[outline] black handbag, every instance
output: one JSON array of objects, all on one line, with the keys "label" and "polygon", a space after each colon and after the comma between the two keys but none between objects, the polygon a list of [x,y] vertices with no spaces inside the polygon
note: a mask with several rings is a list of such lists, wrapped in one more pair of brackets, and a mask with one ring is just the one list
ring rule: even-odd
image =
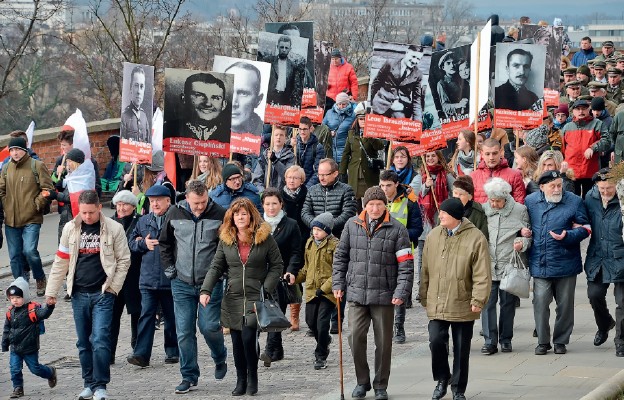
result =
[{"label": "black handbag", "polygon": [[290,323],[280,308],[279,304],[270,295],[267,299],[264,293],[264,289],[262,286],[261,291],[261,300],[253,303],[255,313],[257,320],[257,328],[262,332],[281,332],[291,327]]},{"label": "black handbag", "polygon": [[298,304],[302,303],[302,292],[299,284],[289,285],[287,281],[280,279],[278,284],[279,288],[282,292],[285,298],[284,299],[287,304]]}]

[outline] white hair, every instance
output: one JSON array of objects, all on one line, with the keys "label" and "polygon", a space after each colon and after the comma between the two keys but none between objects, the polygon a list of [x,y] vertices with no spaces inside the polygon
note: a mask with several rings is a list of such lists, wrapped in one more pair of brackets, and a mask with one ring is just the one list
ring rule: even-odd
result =
[{"label": "white hair", "polygon": [[503,199],[507,198],[510,194],[512,190],[511,186],[508,182],[503,179],[499,177],[493,177],[485,183],[483,188],[486,194],[489,199]]}]

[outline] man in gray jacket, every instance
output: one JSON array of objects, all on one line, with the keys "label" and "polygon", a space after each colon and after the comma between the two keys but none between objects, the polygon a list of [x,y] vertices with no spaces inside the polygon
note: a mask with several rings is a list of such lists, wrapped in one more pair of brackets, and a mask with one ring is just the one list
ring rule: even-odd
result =
[{"label": "man in gray jacket", "polygon": [[226,211],[208,197],[207,188],[203,182],[195,180],[189,183],[186,192],[186,201],[169,210],[163,226],[159,240],[161,263],[165,270],[165,274],[171,281],[180,360],[180,370],[183,380],[175,389],[176,394],[188,393],[192,387],[197,386],[200,370],[197,360],[198,356],[197,342],[195,334],[197,325],[210,349],[215,365],[215,379],[220,380],[225,377],[227,370],[226,360],[227,354],[220,322],[220,312],[223,293],[223,281],[216,285],[213,291],[210,304],[205,307],[198,307],[200,290],[217,248],[218,240],[218,231]]},{"label": "man in gray jacket", "polygon": [[[334,296],[342,301],[346,290],[346,299],[350,304],[348,324],[350,329],[349,340],[356,372],[357,384],[352,394],[353,398],[361,399],[366,397],[366,392],[374,388],[376,400],[389,399],[386,391],[390,374],[393,330],[394,306],[403,304],[411,294],[413,282],[413,258],[411,245],[407,229],[386,210],[387,197],[379,186],[373,186],[366,191],[363,198],[364,210],[360,215],[350,218],[344,228],[340,242],[334,254],[332,284]],[[366,355],[367,334],[372,320],[375,344],[375,377],[371,388],[369,367]]]}]

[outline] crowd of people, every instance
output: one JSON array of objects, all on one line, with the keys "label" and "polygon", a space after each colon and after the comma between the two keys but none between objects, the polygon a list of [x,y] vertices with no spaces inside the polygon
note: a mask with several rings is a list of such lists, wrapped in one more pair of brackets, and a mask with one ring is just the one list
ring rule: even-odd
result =
[{"label": "crowd of people", "polygon": [[[182,187],[166,176],[162,151],[154,154],[152,164],[126,166],[112,201],[115,211],[113,218],[103,215],[98,163],[73,145],[73,128],[64,125],[58,136],[61,152],[51,172],[28,146],[24,131],[13,131],[0,175],[1,212],[14,280],[5,292],[11,304],[4,326],[1,350],[9,352],[14,399],[24,395],[23,361],[33,373],[56,386],[56,369],[38,363],[39,335],[44,319],[50,318],[63,286],[73,311],[83,383],[78,399],[106,399],[124,310],[129,314],[132,353],[125,361],[143,369],[151,364],[155,328],[164,323],[164,363],[179,364],[181,380],[174,393],[183,394],[197,387],[202,372],[198,360],[197,326],[210,351],[217,381],[226,377],[228,352],[224,335],[229,334],[237,379],[232,396],[254,395],[263,388],[257,377],[260,360],[266,368],[285,358],[281,332],[270,332],[261,351],[254,303],[267,296],[274,298],[285,315],[288,308],[292,331],[299,331],[302,302],[309,334],[316,342],[313,368],[325,370],[334,334],[340,332],[346,318],[357,383],[351,397],[361,399],[372,389],[376,400],[388,399],[392,346],[406,342],[405,315],[418,301],[427,311],[435,399],[444,398],[450,385],[454,400],[465,399],[474,320],[481,319],[484,355],[513,351],[514,315],[520,299],[500,286],[511,268],[528,268],[533,279],[536,355],[566,354],[574,326],[574,295],[578,275],[585,269],[590,304],[598,327],[593,344],[600,347],[615,326],[616,357],[624,357],[623,314],[611,315],[606,302],[607,289],[613,282],[618,310],[624,307],[623,236],[624,173],[617,171],[624,152],[624,59],[609,41],[602,43],[602,58],[594,53],[587,37],[560,78],[565,91],[539,127],[525,131],[496,129],[475,133],[465,129],[449,145],[455,152],[430,151],[418,158],[403,145],[389,149],[386,141],[362,136],[369,105],[352,101],[358,89],[343,55],[334,49],[328,105],[323,123],[317,126],[303,116],[297,130],[275,125],[258,156],[242,163],[199,156]],[[59,247],[47,279],[37,249],[40,227],[52,201],[57,200],[59,213]],[[372,322],[375,350],[373,380],[366,355],[367,335]],[[28,286],[31,272],[44,305],[33,303]],[[550,304],[556,301],[556,321],[552,330],[549,324]],[[583,265],[580,243],[590,236],[589,248]],[[454,365],[448,366],[450,328]],[[75,191],[73,184],[80,178],[84,188]],[[515,40],[511,29],[507,41]]]}]

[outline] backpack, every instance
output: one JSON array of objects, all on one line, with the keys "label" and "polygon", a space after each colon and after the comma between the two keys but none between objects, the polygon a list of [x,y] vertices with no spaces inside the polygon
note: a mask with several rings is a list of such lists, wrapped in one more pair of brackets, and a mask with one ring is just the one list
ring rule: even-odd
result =
[{"label": "backpack", "polygon": [[[35,311],[40,308],[41,308],[41,304],[34,302],[28,302],[28,314],[29,318],[32,323],[38,323],[39,329],[39,334],[42,335],[45,333],[45,326],[43,320],[39,321]],[[11,312],[15,307],[11,305],[6,313],[6,317],[10,322],[11,318]]]},{"label": "backpack", "polygon": [[[31,157],[31,169],[35,178],[35,180],[41,191],[41,188],[39,174],[36,167],[36,161],[35,159]],[[43,211],[43,215],[48,215],[51,211],[51,201],[47,200],[46,204],[44,207]],[[2,176],[6,179],[7,175],[7,171],[9,164],[7,161],[2,167]]]}]

